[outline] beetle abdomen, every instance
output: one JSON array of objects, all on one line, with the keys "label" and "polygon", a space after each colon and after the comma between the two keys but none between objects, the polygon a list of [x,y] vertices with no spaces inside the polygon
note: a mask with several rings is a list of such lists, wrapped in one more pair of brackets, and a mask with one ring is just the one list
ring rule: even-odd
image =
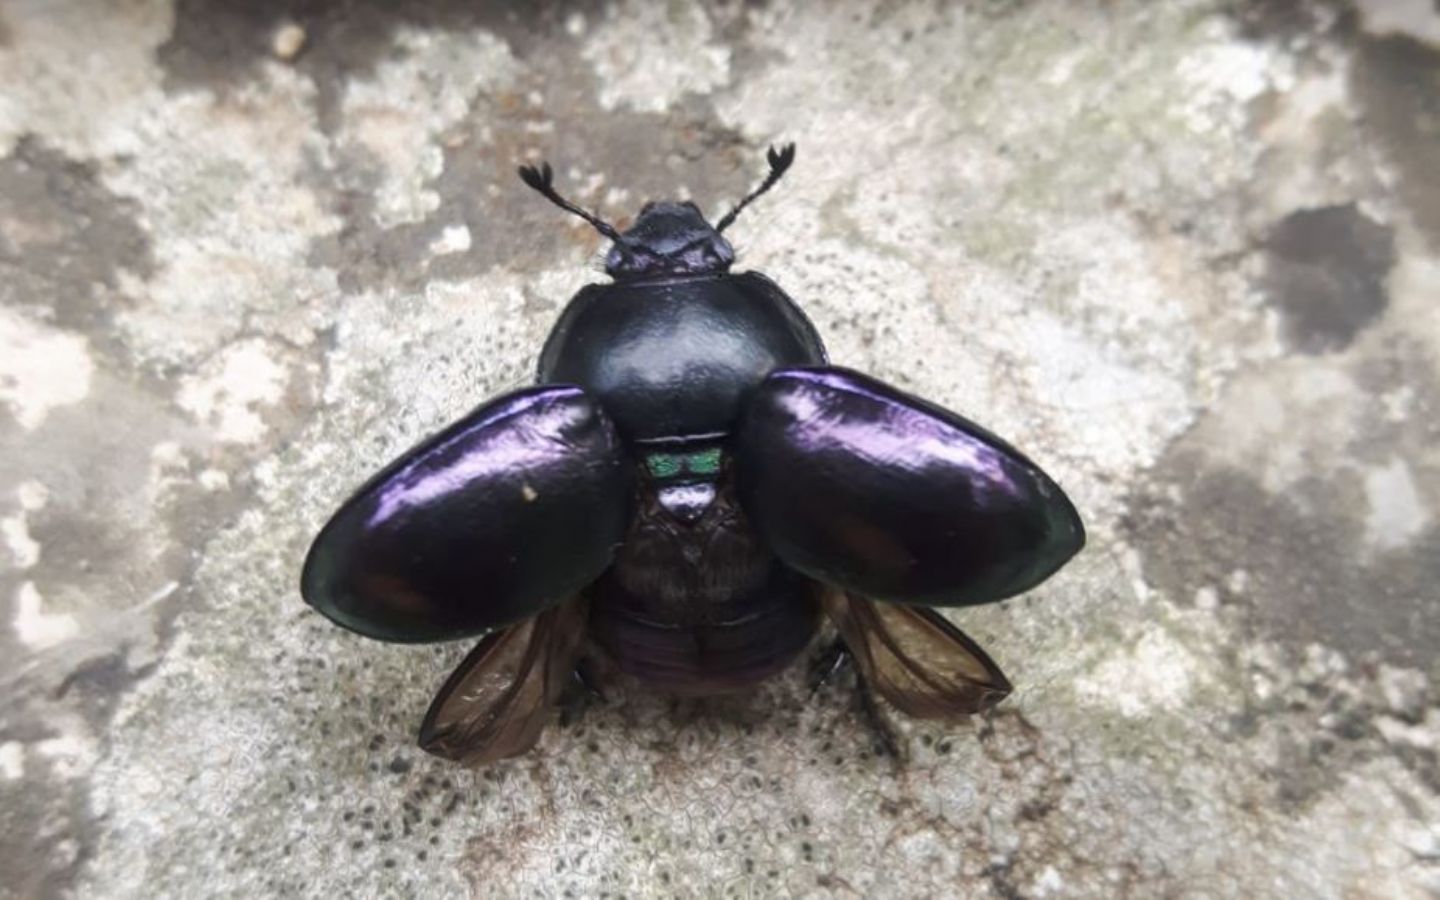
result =
[{"label": "beetle abdomen", "polygon": [[642,619],[602,606],[591,611],[590,634],[605,649],[620,670],[672,692],[689,695],[706,695],[744,689],[772,676],[789,666],[811,641],[818,627],[819,606],[815,594],[791,578],[775,584],[750,617],[728,623],[675,625]]},{"label": "beetle abdomen", "polygon": [[542,383],[569,383],[582,386],[597,397],[624,439],[641,442],[677,437],[727,434],[737,419],[743,397],[775,367],[823,363],[826,353],[812,325],[785,293],[758,272],[653,282],[587,286],[571,301],[549,337],[540,358],[539,379]]},{"label": "beetle abdomen", "polygon": [[[590,633],[621,670],[682,693],[705,693],[743,688],[786,667],[811,639],[817,627],[818,602],[809,580],[782,565],[763,544],[738,506],[723,456],[713,458],[717,473],[708,481],[693,481],[693,469],[706,470],[713,459],[705,449],[647,462],[651,477],[640,484],[635,517],[611,567],[592,588]],[[701,515],[691,522],[673,514],[665,502],[666,491],[677,484],[673,479],[688,479],[678,483],[709,487],[713,496]]]}]

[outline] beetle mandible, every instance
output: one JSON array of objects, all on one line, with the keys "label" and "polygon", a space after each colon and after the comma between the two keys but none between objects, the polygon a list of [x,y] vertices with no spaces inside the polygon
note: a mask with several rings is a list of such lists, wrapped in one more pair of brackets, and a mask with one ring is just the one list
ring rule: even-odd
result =
[{"label": "beetle mandible", "polygon": [[519,169],[524,182],[559,207],[582,218],[611,242],[604,266],[614,283],[586,285],[567,305],[540,352],[537,385],[495,398],[398,458],[361,487],[322,528],[305,560],[301,589],[305,601],[343,627],[388,642],[433,642],[485,635],[436,696],[420,730],[423,749],[474,765],[525,752],[535,743],[563,686],[595,660],[677,694],[702,695],[745,689],[789,666],[830,619],[864,685],[907,714],[939,718],[976,713],[1003,699],[1011,686],[987,654],[932,608],[990,603],[1029,590],[1060,569],[1085,543],[1080,516],[1059,486],[1029,459],[983,427],[855,371],[830,365],[816,328],[785,292],[759,272],[730,272],[735,255],[723,232],[750,203],[774,186],[794,160],[794,144],[768,151],[768,176],[712,227],[693,202],[648,202],[624,233],[560,196],[549,164]]}]

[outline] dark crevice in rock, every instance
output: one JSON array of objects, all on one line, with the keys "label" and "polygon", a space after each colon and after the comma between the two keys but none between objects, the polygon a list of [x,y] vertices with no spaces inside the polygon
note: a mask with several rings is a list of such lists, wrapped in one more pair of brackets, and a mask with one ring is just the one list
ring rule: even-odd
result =
[{"label": "dark crevice in rock", "polygon": [[1291,45],[1296,40],[1311,40],[1324,35],[1326,23],[1335,23],[1338,30],[1349,30],[1353,16],[1345,0],[1310,0],[1306,2],[1274,2],[1270,0],[1230,0],[1225,11],[1236,23],[1241,35],[1249,40],[1271,40]]},{"label": "dark crevice in rock", "polygon": [[[1172,451],[1127,505],[1133,511],[1123,524],[1129,541],[1142,551],[1147,579],[1175,602],[1188,603],[1201,586],[1221,590],[1223,601],[1244,607],[1258,635],[1297,647],[1317,642],[1356,657],[1374,654],[1396,665],[1428,667],[1440,642],[1440,622],[1432,613],[1433,585],[1440,581],[1440,526],[1418,536],[1404,547],[1369,555],[1356,509],[1364,510],[1364,500],[1352,479],[1301,481],[1282,495],[1272,494],[1251,474],[1209,462],[1192,448]],[[1244,572],[1249,585],[1238,595],[1224,589],[1236,571]]]},{"label": "dark crevice in rock", "polygon": [[111,193],[101,183],[93,166],[70,159],[33,137],[25,137],[0,164],[0,304],[21,308],[57,327],[88,333],[103,346],[108,343],[122,271],[141,277],[150,275],[155,267],[149,236],[138,222],[139,204]]},{"label": "dark crevice in rock", "polygon": [[1383,314],[1389,302],[1386,280],[1395,259],[1393,230],[1368,218],[1353,204],[1295,211],[1275,225],[1266,241],[1267,258],[1266,283],[1269,300],[1282,314],[1286,338],[1297,350],[1313,354],[1347,348],[1359,332]]}]

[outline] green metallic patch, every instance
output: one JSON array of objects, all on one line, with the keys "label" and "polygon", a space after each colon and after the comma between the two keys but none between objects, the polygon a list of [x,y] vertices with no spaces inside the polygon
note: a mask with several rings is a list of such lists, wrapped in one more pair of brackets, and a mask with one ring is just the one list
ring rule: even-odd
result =
[{"label": "green metallic patch", "polygon": [[688,469],[692,474],[711,475],[718,473],[720,467],[721,453],[720,448],[716,447],[687,456]]},{"label": "green metallic patch", "polygon": [[644,458],[644,463],[651,476],[657,480],[664,481],[691,476],[702,478],[709,478],[719,474],[722,452],[718,446],[707,449],[688,453],[675,453],[659,452],[647,454]]},{"label": "green metallic patch", "polygon": [[645,463],[650,473],[654,478],[662,480],[672,478],[682,473],[684,469],[682,456],[676,454],[662,453],[654,453],[646,456]]}]

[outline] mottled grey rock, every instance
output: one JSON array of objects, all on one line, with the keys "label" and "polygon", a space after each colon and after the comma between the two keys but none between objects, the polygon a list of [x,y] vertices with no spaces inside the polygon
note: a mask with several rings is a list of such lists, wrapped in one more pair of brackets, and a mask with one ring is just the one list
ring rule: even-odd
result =
[{"label": "mottled grey rock", "polygon": [[[1336,2],[656,4],[56,2],[0,4],[0,868],[0,896],[435,895],[1424,897],[1440,894],[1440,614],[1440,12],[1418,0]],[[809,310],[838,360],[956,409],[1021,446],[1063,484],[1087,517],[1091,546],[1033,595],[954,614],[1019,687],[993,715],[956,728],[898,721],[907,764],[880,757],[844,683],[810,697],[798,671],[745,698],[688,705],[629,689],[548,732],[532,755],[475,773],[425,757],[412,741],[429,696],[468,648],[382,646],[336,630],[299,602],[298,565],[315,528],[368,472],[489,395],[523,383],[559,306],[594,273],[598,239],[517,184],[514,166],[546,156],[576,199],[623,221],[646,199],[685,196],[714,211],[754,183],[769,142],[799,142],[795,171],[734,226],[744,267],[766,270]]]}]

